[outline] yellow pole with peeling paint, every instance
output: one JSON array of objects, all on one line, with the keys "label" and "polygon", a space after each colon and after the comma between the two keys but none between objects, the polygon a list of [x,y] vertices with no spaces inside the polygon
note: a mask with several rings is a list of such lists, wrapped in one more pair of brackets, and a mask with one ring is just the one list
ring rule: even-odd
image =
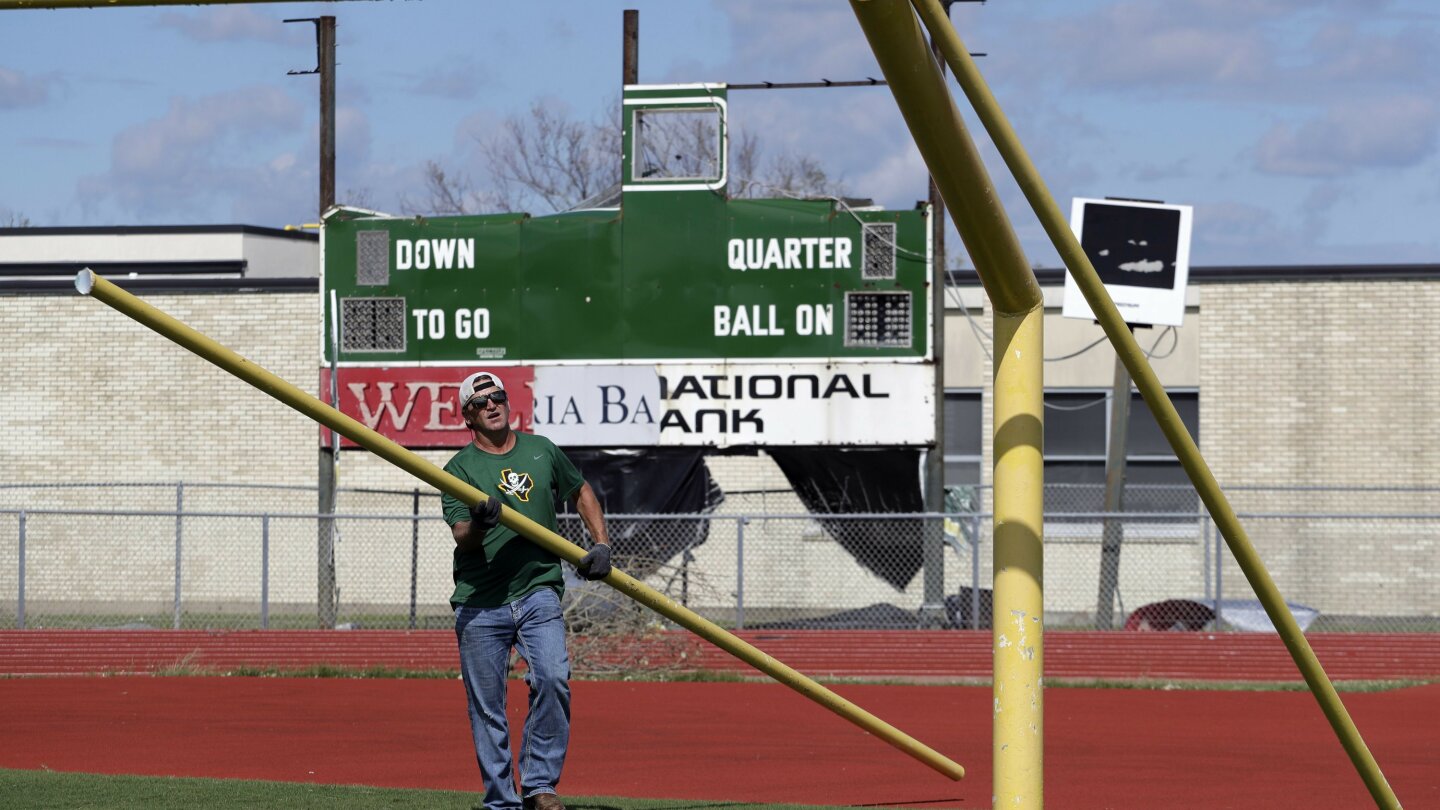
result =
[{"label": "yellow pole with peeling paint", "polygon": [[994,589],[993,624],[994,714],[992,720],[994,806],[1037,808],[1043,805],[1043,582],[1042,555],[1043,489],[1043,299],[1037,282],[980,157],[929,50],[908,0],[852,0],[851,4],[917,146],[941,192],[993,306],[994,338]]},{"label": "yellow pole with peeling paint", "polygon": [[938,0],[911,0],[936,42],[959,83],[1127,369],[1274,626],[1377,807],[1398,809],[1401,805],[1300,628],[1238,518],[1141,349],[1131,333],[1005,115]]},{"label": "yellow pole with peeling paint", "polygon": [[992,630],[994,653],[993,780],[996,807],[1043,807],[1043,468],[1043,307],[1019,316],[994,318],[994,550]]},{"label": "yellow pole with peeling paint", "polygon": [[[79,273],[74,282],[79,292],[97,299],[301,413],[330,428],[441,491],[472,505],[488,497],[477,489],[201,333],[86,269]],[[858,706],[620,570],[614,567],[604,581],[614,588],[924,764],[955,781],[964,777],[963,767]],[[574,565],[586,551],[509,507],[502,507],[501,523]]]}]

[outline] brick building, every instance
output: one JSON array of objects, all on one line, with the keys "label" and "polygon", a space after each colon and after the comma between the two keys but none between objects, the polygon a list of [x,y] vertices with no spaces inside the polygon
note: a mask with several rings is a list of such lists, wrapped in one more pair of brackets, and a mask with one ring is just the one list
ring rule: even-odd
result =
[{"label": "brick building", "polygon": [[[122,316],[73,292],[75,271],[89,265],[166,311],[304,389],[317,390],[320,356],[319,247],[312,234],[237,226],[212,227],[0,230],[0,334],[5,334],[7,393],[0,411],[5,484],[198,482],[294,485],[258,506],[253,491],[186,490],[186,509],[313,511],[319,430],[299,415]],[[1219,481],[1242,512],[1433,511],[1434,501],[1388,493],[1384,504],[1367,502],[1361,487],[1435,487],[1440,428],[1433,406],[1439,399],[1440,265],[1192,268],[1184,327],[1137,332]],[[1046,302],[1047,484],[1073,484],[1091,500],[1064,502],[1066,489],[1057,486],[1047,509],[1089,508],[1103,478],[1108,404],[1115,359],[1096,324],[1060,317],[1061,273],[1041,270]],[[1375,586],[1436,576],[1437,539],[1419,529],[1363,538],[1337,524],[1310,526],[1262,522],[1251,530],[1262,556],[1295,599],[1323,602],[1329,611],[1362,612],[1376,591],[1339,588],[1359,554],[1384,557],[1354,575]],[[953,278],[946,315],[946,470],[951,484],[987,484],[990,449],[990,322],[982,291],[972,277]],[[803,513],[781,469],[763,453],[710,457],[709,470],[728,497],[721,513]],[[174,494],[166,490],[103,490],[103,504],[72,488],[41,495],[32,489],[0,495],[0,506],[35,508],[174,509]],[[1185,479],[1137,397],[1130,442],[1130,482],[1183,485]],[[414,480],[367,453],[346,453],[340,463],[340,487],[412,490]],[[1252,486],[1348,486],[1349,491],[1252,492]],[[451,450],[429,450],[421,454],[442,465]],[[725,544],[717,540],[706,551],[724,557]],[[1131,509],[1157,504],[1140,496]]]}]

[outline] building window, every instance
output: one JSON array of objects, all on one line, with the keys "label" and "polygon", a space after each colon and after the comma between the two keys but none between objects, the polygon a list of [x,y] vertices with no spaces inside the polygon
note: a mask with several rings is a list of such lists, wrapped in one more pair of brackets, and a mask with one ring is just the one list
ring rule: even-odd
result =
[{"label": "building window", "polygon": [[720,109],[712,107],[642,109],[634,111],[634,131],[632,164],[636,182],[687,180],[715,181],[722,177],[723,141]]},{"label": "building window", "polygon": [[[1056,389],[1045,393],[1045,508],[1047,512],[1098,512],[1103,510],[1110,413],[1109,389]],[[1127,443],[1126,485],[1123,507],[1128,512],[1194,513],[1200,509],[1199,499],[1140,393],[1132,391]],[[983,418],[983,393],[974,389],[947,389],[944,404],[944,461],[946,486],[972,486],[991,482],[988,475],[982,476]],[[1199,390],[1174,389],[1167,392],[1194,440],[1199,441]]]},{"label": "building window", "polygon": [[946,486],[972,486],[980,484],[982,480],[981,474],[983,441],[983,403],[981,391],[972,389],[955,389],[945,391],[944,412],[944,461]]},{"label": "building window", "polygon": [[[1103,509],[1111,404],[1108,389],[1070,389],[1045,392],[1046,512],[1097,512]],[[1123,507],[1128,512],[1196,512],[1200,505],[1185,473],[1140,394],[1132,391],[1126,446],[1126,484]],[[1199,442],[1199,392],[1193,389],[1175,389],[1167,392],[1192,437]]]}]

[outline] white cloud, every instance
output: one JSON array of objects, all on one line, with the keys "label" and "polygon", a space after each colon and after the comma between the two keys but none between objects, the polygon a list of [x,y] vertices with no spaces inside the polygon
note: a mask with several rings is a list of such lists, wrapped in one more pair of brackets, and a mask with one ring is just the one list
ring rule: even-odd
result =
[{"label": "white cloud", "polygon": [[[973,16],[976,32],[972,46],[1000,43],[982,66],[998,83],[1017,82],[1028,88],[1040,85],[1106,93],[1130,101],[1138,94],[1157,100],[1200,99],[1229,102],[1313,104],[1342,93],[1354,99],[1401,80],[1411,87],[1438,84],[1434,21],[1422,21],[1394,31],[1395,12],[1373,8],[1375,4],[1300,0],[1247,1],[1243,0],[1125,0],[1071,5],[1054,2],[1015,8],[1013,12],[980,11]],[[1014,43],[1035,43],[1035,47],[1013,48]]]},{"label": "white cloud", "polygon": [[477,63],[472,60],[459,60],[449,59],[444,62],[419,75],[411,74],[407,76],[408,83],[407,92],[418,95],[429,96],[458,101],[467,101],[475,98],[486,83],[484,78],[486,71]]},{"label": "white cloud", "polygon": [[1183,180],[1192,175],[1191,159],[1182,157],[1162,163],[1138,163],[1131,166],[1128,171],[1136,180],[1142,183],[1151,183]]},{"label": "white cloud", "polygon": [[1347,187],[1336,183],[1325,182],[1317,185],[1311,189],[1299,207],[1302,218],[1302,231],[1306,236],[1306,244],[1314,244],[1322,241],[1329,228],[1331,214],[1340,203],[1353,197]]},{"label": "white cloud", "polygon": [[247,6],[226,6],[190,13],[169,12],[161,15],[156,23],[158,27],[175,29],[188,39],[203,43],[256,41],[292,45],[314,40],[313,27],[299,24],[285,24],[280,17],[265,16]]},{"label": "white cloud", "polygon": [[89,147],[89,142],[78,139],[58,137],[22,137],[15,142],[21,146],[52,150],[81,150]]},{"label": "white cloud", "polygon": [[1440,53],[1436,46],[1434,28],[1407,27],[1397,32],[1366,32],[1351,24],[1335,22],[1321,27],[1310,40],[1307,48],[1312,60],[1307,71],[1318,85],[1332,88],[1338,83],[1372,86],[1382,83],[1391,84],[1400,83],[1408,87],[1427,86],[1434,87],[1439,83]]},{"label": "white cloud", "polygon": [[41,106],[50,100],[52,91],[57,87],[59,80],[53,75],[35,76],[0,66],[0,109]]},{"label": "white cloud", "polygon": [[[1116,92],[1172,93],[1177,89],[1213,93],[1228,87],[1254,85],[1273,75],[1274,48],[1263,22],[1284,10],[1275,3],[1248,3],[1225,0],[1167,0],[1163,2],[1118,2],[1069,8],[1026,9],[1004,14],[980,12],[973,17],[978,32],[969,45],[991,53],[984,68],[991,68],[1000,81],[1017,81],[1027,85],[1039,83]],[[988,48],[987,42],[1003,43],[1002,47]],[[1014,48],[1016,43],[1030,43],[1032,47]]]},{"label": "white cloud", "polygon": [[361,109],[349,106],[339,106],[336,110],[336,153],[337,163],[341,169],[361,166],[369,159],[371,152],[371,125],[368,115]]},{"label": "white cloud", "polygon": [[900,201],[908,199],[913,204],[914,200],[925,199],[928,188],[928,171],[916,147],[911,143],[905,143],[889,153],[880,155],[846,187],[857,195],[904,207]]},{"label": "white cloud", "polygon": [[1329,220],[1352,195],[1342,186],[1323,183],[1296,204],[1300,217],[1296,224],[1290,224],[1272,207],[1231,200],[1200,201],[1196,203],[1191,264],[1202,265],[1369,264],[1380,262],[1433,262],[1437,246],[1434,241],[1339,240],[1327,235],[1330,228]]},{"label": "white cloud", "polygon": [[824,0],[745,0],[721,4],[721,9],[730,19],[730,39],[735,45],[733,57],[724,68],[727,80],[736,82],[767,81],[784,82],[861,79],[868,75],[879,76],[879,70],[849,4]]},{"label": "white cloud", "polygon": [[1414,96],[1396,96],[1333,107],[1322,116],[1297,125],[1280,123],[1266,133],[1254,150],[1255,169],[1267,173],[1319,177],[1338,176],[1360,168],[1401,168],[1417,165],[1435,152],[1440,122],[1440,107],[1430,98]]},{"label": "white cloud", "polygon": [[122,129],[112,141],[110,168],[105,173],[82,178],[77,186],[84,206],[93,211],[109,203],[119,210],[125,221],[147,221],[160,216],[179,216],[192,222],[198,213],[202,218],[229,205],[231,211],[264,211],[268,222],[275,222],[282,208],[292,212],[281,221],[307,215],[314,206],[314,182],[295,175],[282,156],[295,150],[282,146],[304,131],[303,105],[275,86],[257,86],[195,99],[174,98],[164,115]]},{"label": "white cloud", "polygon": [[295,170],[298,162],[297,156],[293,153],[286,152],[273,158],[268,162],[267,167],[270,171],[279,174],[289,173]]},{"label": "white cloud", "polygon": [[1267,256],[1266,263],[1280,263],[1281,256],[1294,256],[1298,246],[1305,243],[1295,230],[1285,226],[1273,212],[1263,207],[1230,201],[1216,201],[1195,204],[1192,255],[1192,264],[1220,265],[1253,263],[1256,256]]}]

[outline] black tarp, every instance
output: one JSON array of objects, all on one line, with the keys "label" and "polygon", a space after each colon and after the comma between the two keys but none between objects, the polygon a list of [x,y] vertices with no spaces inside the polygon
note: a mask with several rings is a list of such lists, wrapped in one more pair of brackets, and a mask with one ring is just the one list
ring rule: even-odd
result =
[{"label": "black tarp", "polygon": [[[650,520],[619,517],[631,514],[665,514],[694,515],[711,513],[723,500],[723,494],[710,475],[702,448],[654,448],[634,449],[571,448],[565,451],[595,492],[607,516],[607,528],[615,554],[629,573],[642,579],[670,559],[704,543],[708,535],[709,520]],[[576,525],[571,539],[578,539],[578,520],[562,518],[562,526],[573,521]]]},{"label": "black tarp", "polygon": [[[918,513],[924,511],[920,474],[920,449],[904,448],[769,447],[766,451],[772,456],[810,512],[820,514]],[[820,524],[856,561],[898,590],[903,590],[921,568],[923,520],[914,518],[821,520]]]}]

